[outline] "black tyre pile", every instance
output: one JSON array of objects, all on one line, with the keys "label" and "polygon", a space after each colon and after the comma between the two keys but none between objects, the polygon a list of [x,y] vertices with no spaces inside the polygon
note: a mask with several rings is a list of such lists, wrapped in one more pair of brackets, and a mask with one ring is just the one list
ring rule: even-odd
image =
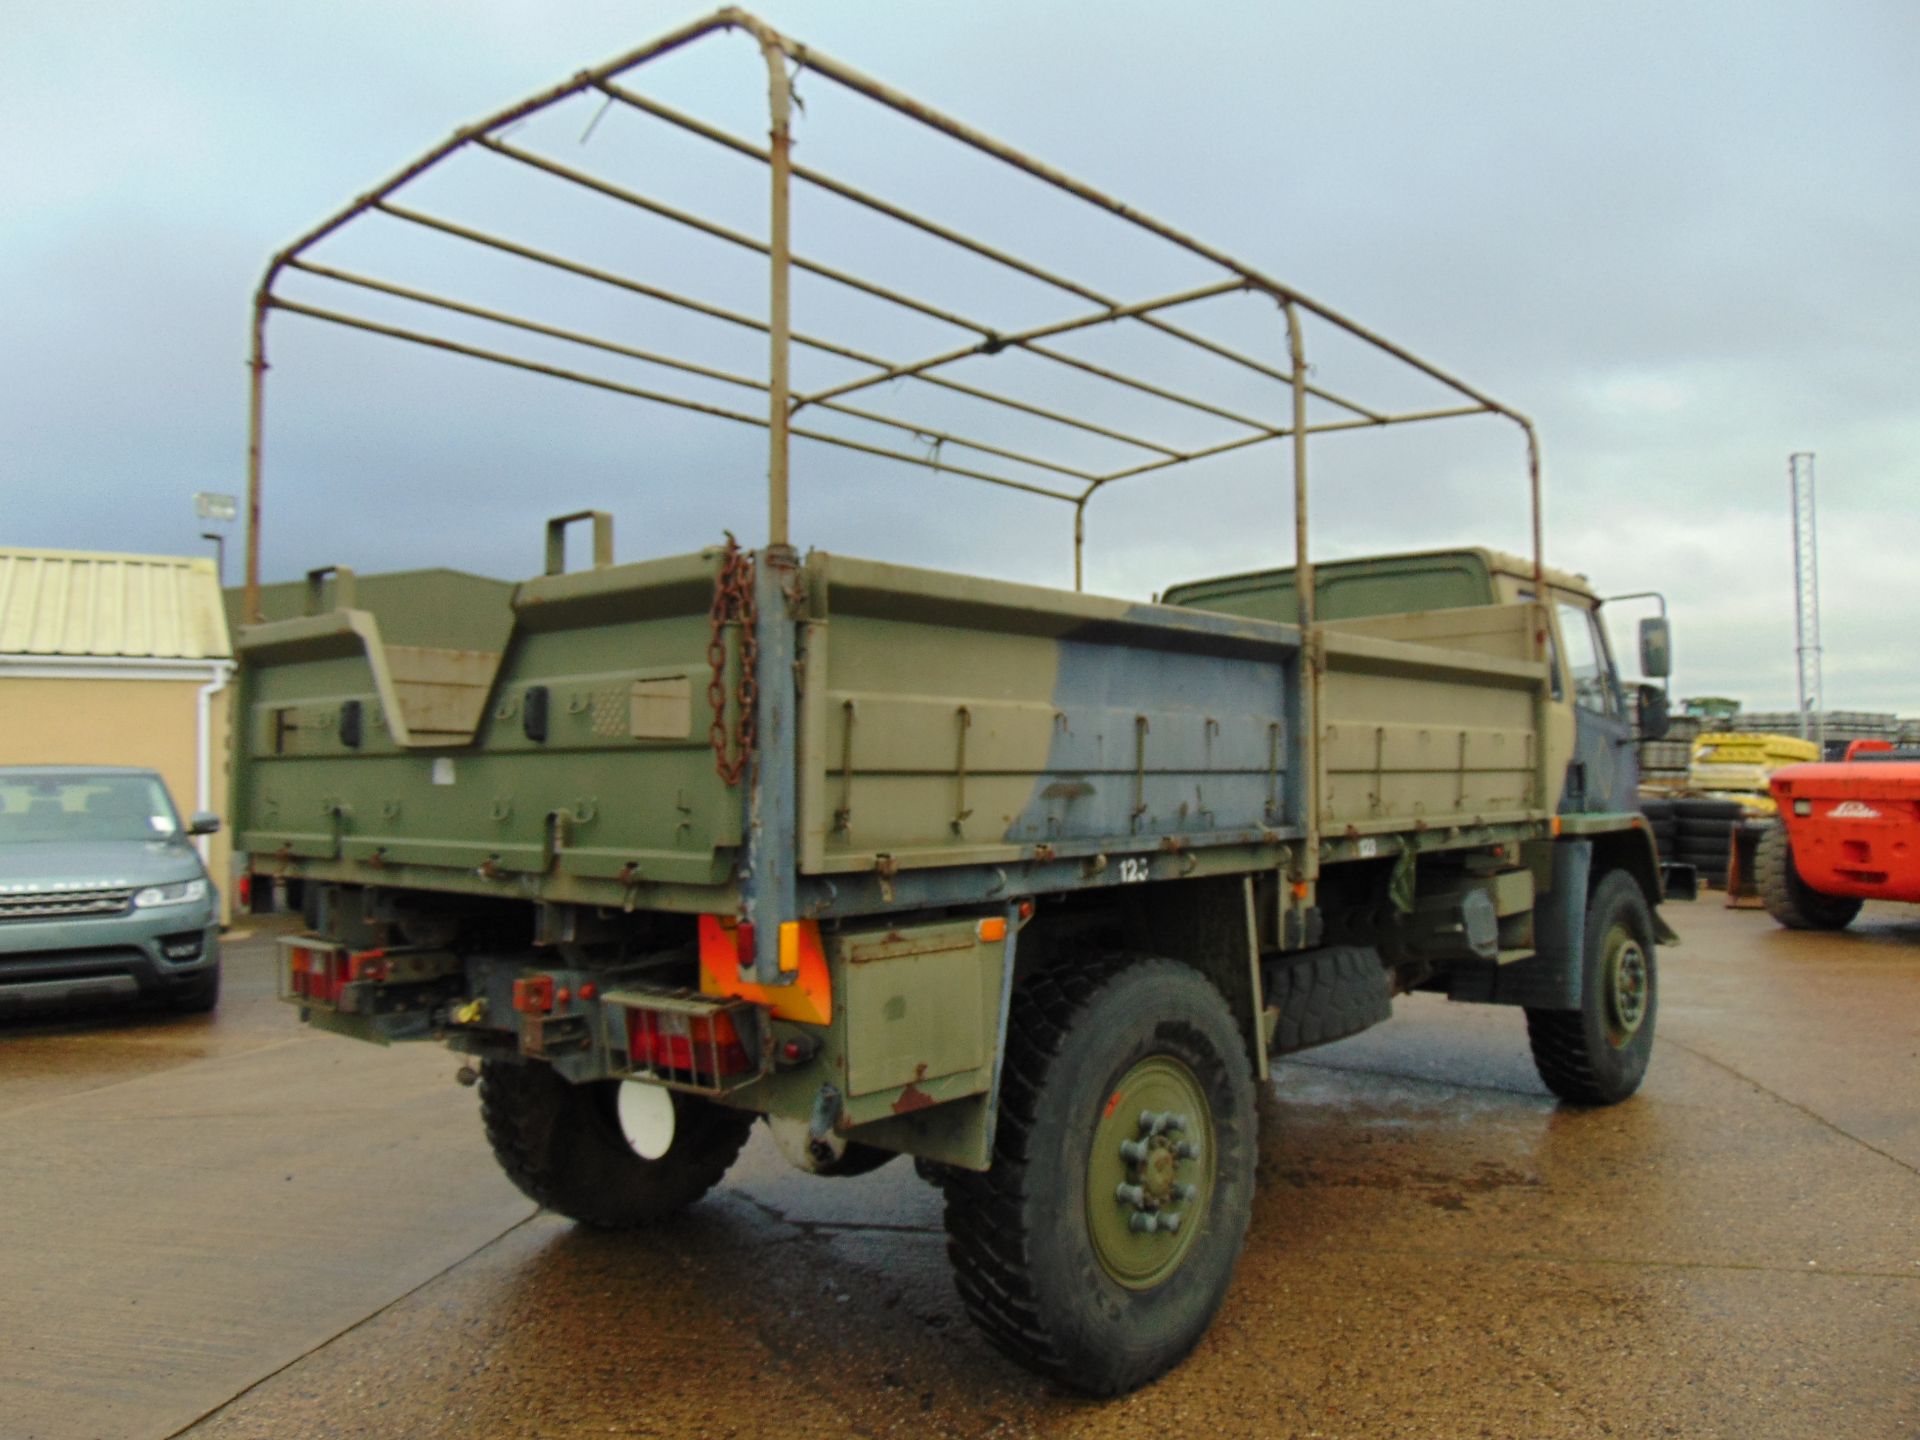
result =
[{"label": "black tyre pile", "polygon": [[1695,865],[1701,882],[1722,889],[1726,885],[1734,826],[1742,821],[1747,811],[1738,802],[1698,798],[1685,798],[1673,800],[1647,799],[1640,808],[1654,834],[1661,858]]}]

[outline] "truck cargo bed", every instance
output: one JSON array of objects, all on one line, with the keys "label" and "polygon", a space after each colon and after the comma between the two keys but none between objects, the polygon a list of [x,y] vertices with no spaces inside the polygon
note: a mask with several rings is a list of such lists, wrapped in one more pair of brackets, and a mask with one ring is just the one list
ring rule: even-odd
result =
[{"label": "truck cargo bed", "polygon": [[[967,872],[949,882],[977,895],[1008,865],[1055,866],[1058,889],[1211,869],[1269,868],[1303,831],[1300,630],[1294,625],[967,577],[814,552],[801,570],[798,732],[787,745],[764,745],[759,764],[796,766],[799,866],[818,914],[882,904],[895,876],[921,870]],[[719,637],[722,733],[734,725],[741,626],[710,618],[724,555],[720,550],[536,578],[512,591],[510,627],[499,654],[383,642],[381,614],[348,607],[246,630],[239,823],[242,847],[281,873],[578,903],[732,913],[745,801],[716,771],[709,643]],[[1322,714],[1323,827],[1365,833],[1529,818],[1541,666],[1527,657],[1527,606],[1494,606],[1346,623],[1329,629]],[[835,887],[830,877],[863,874],[887,884]]]}]

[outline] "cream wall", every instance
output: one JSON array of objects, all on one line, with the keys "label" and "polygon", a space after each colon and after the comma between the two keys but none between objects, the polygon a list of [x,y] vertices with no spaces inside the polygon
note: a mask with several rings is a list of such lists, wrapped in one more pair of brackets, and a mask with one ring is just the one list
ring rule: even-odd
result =
[{"label": "cream wall", "polygon": [[[197,731],[197,696],[208,680],[203,676],[179,679],[27,678],[0,676],[0,764],[103,764],[148,767],[161,774],[183,819],[195,809],[200,761]],[[231,845],[227,825],[228,729],[231,685],[213,697],[209,708],[210,742],[209,808],[223,817],[223,828],[208,845],[208,868],[222,892],[223,921],[231,919]]]}]

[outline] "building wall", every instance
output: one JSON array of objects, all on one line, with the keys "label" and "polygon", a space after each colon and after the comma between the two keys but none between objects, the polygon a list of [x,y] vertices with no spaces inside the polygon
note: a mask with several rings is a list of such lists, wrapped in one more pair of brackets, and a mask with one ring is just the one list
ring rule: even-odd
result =
[{"label": "building wall", "polygon": [[[184,820],[195,808],[200,759],[197,744],[196,704],[204,679],[0,678],[0,764],[111,764],[152,768],[162,776]],[[227,814],[228,730],[231,686],[214,696],[210,711],[209,808],[224,818]],[[223,896],[223,920],[231,917],[231,839],[224,824],[207,848],[208,868]]]}]

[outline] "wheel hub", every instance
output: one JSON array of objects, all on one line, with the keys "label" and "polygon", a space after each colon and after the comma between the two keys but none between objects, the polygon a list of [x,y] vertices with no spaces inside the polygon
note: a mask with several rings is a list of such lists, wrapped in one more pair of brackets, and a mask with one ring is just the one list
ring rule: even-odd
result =
[{"label": "wheel hub", "polygon": [[1123,1077],[1104,1106],[1089,1160],[1087,1206],[1095,1256],[1110,1276],[1128,1288],[1145,1289],[1165,1279],[1184,1259],[1213,1188],[1213,1127],[1204,1091],[1187,1067],[1171,1057],[1155,1056],[1139,1063]]},{"label": "wheel hub", "polygon": [[1607,950],[1607,1014],[1609,1037],[1616,1046],[1623,1045],[1636,1033],[1645,1019],[1650,989],[1650,973],[1646,954],[1639,941],[1620,929],[1610,934]]}]

